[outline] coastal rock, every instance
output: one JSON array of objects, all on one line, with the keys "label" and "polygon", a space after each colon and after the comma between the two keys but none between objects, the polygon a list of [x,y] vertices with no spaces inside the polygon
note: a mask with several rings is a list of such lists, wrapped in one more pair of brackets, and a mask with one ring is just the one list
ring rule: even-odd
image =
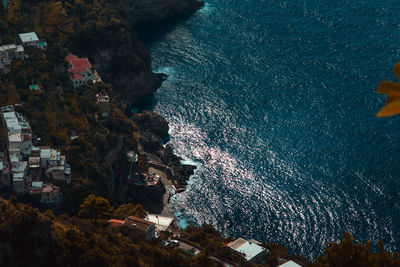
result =
[{"label": "coastal rock", "polygon": [[168,145],[167,145],[162,149],[158,151],[157,150],[157,154],[162,161],[167,165],[171,167],[174,171],[176,181],[177,180],[179,187],[185,187],[190,176],[194,174],[194,169],[195,171],[196,167],[191,165],[184,165],[180,163],[182,159],[174,154],[172,148]]},{"label": "coastal rock", "polygon": [[146,132],[161,139],[165,138],[168,134],[169,128],[168,123],[165,118],[163,118],[160,114],[150,111],[144,110],[146,111],[144,111],[133,116],[133,120],[142,132]]},{"label": "coastal rock", "polygon": [[167,18],[173,16],[178,15],[197,10],[204,5],[204,1],[190,0],[168,0],[170,1],[162,0],[120,0],[120,2],[123,6],[127,8],[132,23],[135,27],[145,23],[153,22]]},{"label": "coastal rock", "polygon": [[176,181],[176,186],[183,188],[185,187],[189,178],[194,173],[195,166],[181,164],[182,159],[174,154],[172,148],[168,144],[164,147],[161,142],[168,136],[169,124],[160,114],[150,111],[144,111],[134,115],[133,120],[139,129],[140,133],[140,137],[139,142],[141,147],[151,160],[160,164],[168,168],[172,169],[174,175],[171,178]]},{"label": "coastal rock", "polygon": [[142,45],[136,34],[132,34],[131,37],[116,43],[109,47],[97,48],[91,56],[94,60],[103,80],[108,83],[112,83],[118,94],[122,95],[121,100],[125,105],[130,105],[135,103],[145,96],[151,96],[161,85],[165,78],[165,74],[157,74],[152,72],[150,64],[150,57],[148,53]]}]

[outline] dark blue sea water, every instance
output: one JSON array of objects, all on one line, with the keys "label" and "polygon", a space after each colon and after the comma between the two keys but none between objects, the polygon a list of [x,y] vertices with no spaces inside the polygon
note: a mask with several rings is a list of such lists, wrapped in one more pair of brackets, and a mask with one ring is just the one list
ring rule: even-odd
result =
[{"label": "dark blue sea water", "polygon": [[207,0],[206,6],[195,14],[184,19],[166,22],[141,33],[152,56],[154,70],[170,75],[153,99],[154,110],[166,117],[170,123],[171,145],[185,160],[196,164],[198,168],[186,192],[174,196],[170,203],[183,224],[195,224],[210,223],[227,235],[283,244],[291,251],[312,258],[321,253],[330,241],[341,240],[345,231],[351,232],[358,241],[385,239],[388,249],[400,251],[400,116],[382,119],[375,118],[375,114],[383,105],[385,97],[375,92],[378,83],[384,79],[394,80],[391,69],[400,58],[400,7],[396,1],[302,0]]}]

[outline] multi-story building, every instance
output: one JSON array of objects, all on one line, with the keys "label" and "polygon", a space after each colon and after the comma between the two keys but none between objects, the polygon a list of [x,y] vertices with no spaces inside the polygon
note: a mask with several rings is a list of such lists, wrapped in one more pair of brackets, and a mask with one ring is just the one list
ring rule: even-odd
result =
[{"label": "multi-story building", "polygon": [[28,163],[25,159],[29,156],[32,150],[32,130],[27,120],[23,115],[15,111],[13,106],[6,106],[1,109],[2,113],[3,125],[7,131],[6,142],[11,168],[11,183],[17,193],[22,194],[28,191],[30,180],[28,174]]},{"label": "multi-story building", "polygon": [[62,198],[62,195],[59,188],[58,187],[51,184],[46,184],[40,181],[36,182],[32,182],[32,184],[30,188],[30,193],[33,197],[37,197],[40,202],[49,206],[54,205],[60,202]]},{"label": "multi-story building", "polygon": [[10,44],[6,44],[8,45],[4,45],[0,46],[0,70],[3,69],[12,64],[13,60],[17,58],[24,58],[24,48],[22,45]]},{"label": "multi-story building", "polygon": [[52,179],[61,181],[71,183],[71,176],[70,165],[66,161],[66,156],[62,155],[60,151],[56,149],[46,146],[48,147],[40,147],[40,163],[42,174],[48,175]]},{"label": "multi-story building", "polygon": [[[8,153],[8,161],[2,160],[0,178],[4,179],[2,173],[6,174],[10,172],[11,183],[16,193],[22,194],[31,192],[30,185],[32,180],[36,182],[45,176],[53,179],[70,183],[71,181],[71,172],[69,164],[66,161],[66,157],[62,155],[59,150],[49,147],[34,147],[32,143],[32,130],[26,118],[21,114],[15,111],[13,106],[6,106],[1,108],[4,128],[6,129],[6,145]],[[48,192],[50,184],[41,191]],[[53,191],[59,190],[55,186]],[[8,165],[11,170],[7,169]]]}]

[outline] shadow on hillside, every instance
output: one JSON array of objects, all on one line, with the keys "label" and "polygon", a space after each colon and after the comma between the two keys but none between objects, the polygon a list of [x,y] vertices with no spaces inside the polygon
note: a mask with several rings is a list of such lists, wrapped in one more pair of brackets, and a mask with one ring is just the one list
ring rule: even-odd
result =
[{"label": "shadow on hillside", "polygon": [[166,35],[170,32],[178,25],[184,22],[190,18],[196,11],[191,12],[181,15],[179,15],[159,21],[155,22],[148,23],[140,26],[136,28],[138,34],[142,42],[146,47],[150,45],[155,42],[159,41]]}]

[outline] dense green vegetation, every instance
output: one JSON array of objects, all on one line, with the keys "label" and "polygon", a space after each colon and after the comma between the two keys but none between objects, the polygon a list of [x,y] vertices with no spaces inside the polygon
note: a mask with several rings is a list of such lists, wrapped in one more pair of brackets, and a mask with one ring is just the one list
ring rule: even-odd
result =
[{"label": "dense green vegetation", "polygon": [[315,263],[309,265],[314,267],[331,266],[339,266],[337,267],[346,266],[368,266],[372,267],[385,266],[400,266],[400,253],[393,254],[385,250],[383,240],[380,240],[377,245],[379,251],[375,252],[372,245],[369,241],[365,244],[355,244],[352,236],[348,233],[346,233],[341,243],[331,243],[327,249],[324,252],[323,256],[318,257]]},{"label": "dense green vegetation", "polygon": [[113,228],[104,220],[93,221],[65,215],[56,216],[50,211],[42,213],[28,205],[20,204],[14,199],[7,201],[0,198],[0,254],[0,266],[102,266],[205,266],[198,263],[201,259],[182,258],[177,250],[167,248],[156,242],[142,242],[134,233],[122,234]]},{"label": "dense green vegetation", "polygon": [[[15,108],[27,116],[35,134],[41,138],[39,145],[51,145],[62,150],[71,165],[73,181],[71,185],[60,184],[63,195],[63,205],[57,215],[48,210],[42,212],[28,204],[22,204],[13,197],[9,200],[0,199],[0,266],[216,266],[220,264],[209,257],[214,257],[243,266],[255,266],[246,262],[242,256],[227,248],[226,244],[234,239],[224,237],[210,225],[199,227],[188,227],[181,236],[203,250],[197,258],[181,251],[163,246],[157,242],[145,242],[129,231],[119,231],[109,226],[106,220],[110,218],[124,219],[129,216],[145,217],[145,211],[139,204],[121,204],[118,197],[126,161],[124,150],[138,150],[139,129],[124,113],[126,107],[121,104],[122,94],[113,85],[119,74],[128,70],[139,73],[149,67],[149,56],[124,18],[125,11],[105,0],[27,1],[11,0],[9,9],[0,8],[0,30],[3,43],[15,42],[18,33],[34,31],[41,37],[46,39],[49,46],[47,51],[25,49],[30,58],[23,60],[15,60],[8,74],[0,72],[0,105],[20,104]],[[385,251],[382,241],[378,243],[378,250],[374,250],[370,243],[356,244],[350,235],[346,234],[342,243],[332,243],[312,266],[400,266],[400,256]],[[64,63],[64,58],[69,52],[94,59],[103,71],[100,75],[106,83],[87,86],[74,91],[69,79]],[[302,257],[291,255],[279,244],[262,244],[271,252],[266,260],[269,266],[278,266],[280,258],[292,259],[302,263],[308,262]],[[97,107],[95,95],[104,90],[111,96],[112,118],[100,122],[96,119]],[[42,85],[42,93],[33,92],[28,89],[29,84],[37,82]],[[142,169],[147,168],[145,156],[141,153],[139,165]],[[104,64],[103,58],[109,58]],[[116,179],[111,182],[112,175]]]},{"label": "dense green vegetation", "polygon": [[[234,253],[225,246],[233,238],[225,238],[210,225],[204,225],[199,228],[190,226],[184,231],[183,236],[196,245],[204,249],[198,257],[192,257],[188,254],[183,255],[179,250],[166,247],[157,242],[144,242],[131,231],[118,231],[101,218],[96,220],[62,215],[56,216],[51,211],[41,212],[37,209],[25,204],[18,203],[15,198],[5,200],[0,198],[0,262],[0,266],[103,266],[218,266],[218,262],[211,260],[210,255],[228,262],[234,262],[243,266],[254,266],[254,264],[248,263],[238,254]],[[395,255],[385,250],[381,240],[378,244],[378,251],[375,251],[370,243],[362,244],[356,244],[350,234],[346,234],[342,242],[338,243],[332,243],[325,251],[311,266],[330,266],[334,267],[355,266],[400,266],[400,254]],[[288,255],[284,248],[275,244],[264,244],[271,252],[267,259],[268,266],[277,266],[280,257],[306,263],[304,259]],[[82,211],[86,209],[88,202],[98,201],[98,206],[90,204],[93,208],[111,211],[113,208],[101,198],[93,196],[87,198],[82,205]],[[114,216],[118,214],[118,210],[128,210],[141,209],[137,207],[121,206],[114,211]],[[109,217],[113,213],[109,213],[104,216]]]},{"label": "dense green vegetation", "polygon": [[[120,185],[125,172],[126,158],[122,151],[134,150],[138,152],[137,146],[138,130],[132,121],[124,114],[119,92],[115,91],[112,85],[104,83],[85,86],[78,90],[74,90],[68,76],[63,58],[70,52],[81,56],[88,56],[90,60],[97,54],[117,46],[119,42],[124,44],[124,48],[132,51],[129,57],[122,55],[113,57],[103,68],[105,77],[112,77],[124,68],[139,71],[145,67],[148,55],[119,14],[118,10],[105,0],[94,0],[92,1],[22,1],[20,11],[12,15],[15,19],[10,20],[3,11],[0,26],[3,43],[16,42],[17,33],[35,31],[40,38],[46,38],[48,45],[48,51],[26,48],[27,60],[15,60],[9,73],[0,72],[0,106],[11,104],[21,104],[16,109],[27,116],[35,135],[41,138],[39,145],[49,145],[61,149],[71,165],[73,184],[69,186],[61,184],[64,199],[62,211],[77,215],[80,204],[88,194],[93,193],[109,198],[112,202],[118,202],[118,187],[110,191],[110,174],[114,170],[115,184]],[[111,106],[112,114],[110,120],[98,122],[95,117],[98,110],[95,96],[99,92],[107,92],[112,101]],[[29,84],[39,82],[43,89],[41,93],[33,92],[28,89]],[[79,136],[72,141],[71,136]]]}]

